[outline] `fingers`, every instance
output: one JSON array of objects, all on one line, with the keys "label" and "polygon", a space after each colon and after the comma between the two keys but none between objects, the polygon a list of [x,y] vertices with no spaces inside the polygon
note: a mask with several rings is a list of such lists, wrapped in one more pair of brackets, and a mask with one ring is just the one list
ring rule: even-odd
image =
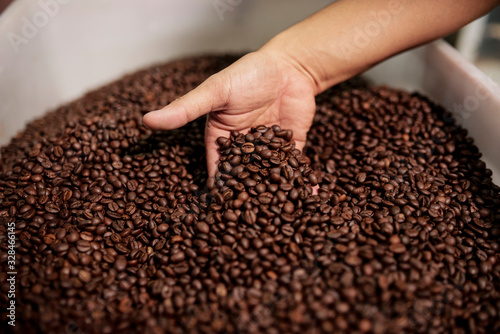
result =
[{"label": "fingers", "polygon": [[207,167],[208,175],[213,177],[218,170],[219,156],[219,146],[217,143],[217,138],[222,136],[225,137],[230,137],[230,132],[216,128],[217,127],[210,126],[210,121],[211,120],[207,119],[205,134],[206,151]]},{"label": "fingers", "polygon": [[303,149],[305,145],[305,141],[303,140],[295,139],[295,147],[301,151],[303,151]]},{"label": "fingers", "polygon": [[[169,130],[179,128],[201,116],[211,112],[225,109],[228,103],[230,94],[229,88],[230,82],[224,73],[219,73],[212,76],[195,89],[161,109],[146,114],[143,119],[144,124],[149,128],[155,130]],[[208,172],[209,176],[214,176],[216,172],[219,159],[218,147],[216,139],[221,136],[229,136],[229,132],[212,127],[207,127],[205,134]]]},{"label": "fingers", "polygon": [[[295,147],[300,150],[304,154],[303,150],[305,145],[305,140],[297,139],[295,139]],[[314,185],[316,186],[312,186],[312,195],[318,195],[319,193],[319,185]],[[307,134],[308,133],[300,133],[298,134],[302,137],[299,138],[306,138]],[[303,131],[303,129],[298,130],[301,131]],[[296,133],[295,131],[294,134]]]},{"label": "fingers", "polygon": [[143,121],[148,128],[155,130],[169,130],[179,128],[201,116],[213,111],[223,109],[228,102],[229,97],[228,80],[225,80],[223,74],[219,73],[212,76],[192,91],[161,109],[150,112],[144,116]]}]

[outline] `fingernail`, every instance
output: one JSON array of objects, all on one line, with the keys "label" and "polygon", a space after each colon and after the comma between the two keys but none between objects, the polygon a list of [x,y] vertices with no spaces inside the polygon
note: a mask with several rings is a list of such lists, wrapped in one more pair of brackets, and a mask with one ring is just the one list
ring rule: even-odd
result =
[{"label": "fingernail", "polygon": [[206,185],[209,191],[213,189],[215,186],[215,177],[211,176],[209,177],[208,177]]}]

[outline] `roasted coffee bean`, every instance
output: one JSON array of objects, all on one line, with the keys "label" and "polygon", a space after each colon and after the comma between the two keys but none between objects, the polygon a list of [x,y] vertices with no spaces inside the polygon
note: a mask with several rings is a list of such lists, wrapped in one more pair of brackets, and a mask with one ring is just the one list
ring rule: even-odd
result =
[{"label": "roasted coffee bean", "polygon": [[76,243],[79,239],[80,241],[80,234],[78,232],[74,231],[72,231],[67,237],[67,241],[70,243]]},{"label": "roasted coffee bean", "polygon": [[43,238],[45,244],[49,245],[56,240],[56,236],[53,234],[47,234],[46,236],[45,234],[44,240]]},{"label": "roasted coffee bean", "polygon": [[88,271],[82,270],[80,270],[78,274],[78,279],[82,282],[84,283],[88,283],[91,279],[91,275]]},{"label": "roasted coffee bean", "polygon": [[197,228],[199,232],[203,233],[208,234],[210,230],[209,226],[205,222],[201,222],[197,224]]},{"label": "roasted coffee bean", "polygon": [[76,247],[78,250],[79,251],[83,253],[86,252],[90,251],[91,247],[91,243],[85,240],[78,240],[76,243]]},{"label": "roasted coffee bean", "polygon": [[108,205],[108,209],[111,211],[113,211],[113,212],[118,210],[119,208],[118,204],[114,202],[110,202]]},{"label": "roasted coffee bean", "polygon": [[114,268],[119,272],[124,271],[127,265],[127,261],[125,256],[121,255],[120,255],[118,256],[117,256],[116,260],[114,263]]},{"label": "roasted coffee bean", "polygon": [[161,224],[157,227],[157,231],[160,233],[164,233],[168,230],[169,226],[168,224]]},{"label": "roasted coffee bean", "polygon": [[185,256],[184,252],[180,251],[178,252],[177,252],[172,255],[171,255],[170,259],[172,263],[178,263],[184,261],[185,257]]},{"label": "roasted coffee bean", "polygon": [[82,254],[80,258],[80,263],[84,266],[89,266],[92,262],[92,257],[86,254]]},{"label": "roasted coffee bean", "polygon": [[[0,233],[7,235],[7,222],[15,220],[17,272],[16,299],[19,332],[144,333],[238,333],[356,332],[365,333],[491,333],[498,332],[500,269],[499,190],[467,133],[454,123],[447,112],[421,95],[371,86],[356,78],[316,96],[317,110],[303,153],[296,149],[291,130],[260,125],[243,134],[233,130],[228,137],[218,137],[219,158],[217,175],[208,179],[205,168],[204,118],[173,131],[153,131],[142,126],[142,112],[163,107],[236,59],[232,57],[205,57],[174,62],[134,74],[65,106],[32,123],[0,151]],[[7,259],[8,238],[0,238],[1,257]],[[0,273],[8,272],[7,261],[2,261]]]},{"label": "roasted coffee bean", "polygon": [[80,237],[82,240],[89,241],[93,241],[94,237],[93,234],[87,231],[83,231],[85,232],[80,233]]},{"label": "roasted coffee bean", "polygon": [[232,236],[227,234],[223,236],[222,241],[226,244],[231,245],[235,243],[235,238]]},{"label": "roasted coffee bean", "polygon": [[255,148],[253,143],[249,142],[245,143],[241,146],[241,151],[246,154],[249,154],[254,152]]},{"label": "roasted coffee bean", "polygon": [[403,244],[397,243],[393,244],[388,248],[392,251],[392,252],[398,254],[403,253],[406,251],[406,247]]}]

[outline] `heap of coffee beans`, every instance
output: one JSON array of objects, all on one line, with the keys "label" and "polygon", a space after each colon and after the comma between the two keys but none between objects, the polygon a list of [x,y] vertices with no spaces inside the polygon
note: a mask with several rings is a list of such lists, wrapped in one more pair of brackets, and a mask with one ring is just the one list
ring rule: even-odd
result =
[{"label": "heap of coffee beans", "polygon": [[[402,333],[492,333],[500,331],[500,193],[473,142],[442,108],[417,95],[382,87],[372,87],[357,78],[337,86],[317,97],[317,112],[303,154],[294,147],[292,131],[276,126],[257,126],[248,133],[232,132],[228,138],[218,138],[220,160],[215,178],[206,179],[203,138],[203,118],[174,131],[154,132],[142,126],[142,114],[169,103],[236,59],[232,57],[201,57],[174,62],[131,75],[33,121],[0,152],[0,276],[2,309],[7,308],[7,225],[15,221],[17,288],[17,333]],[[2,326],[7,322],[2,311]]]}]

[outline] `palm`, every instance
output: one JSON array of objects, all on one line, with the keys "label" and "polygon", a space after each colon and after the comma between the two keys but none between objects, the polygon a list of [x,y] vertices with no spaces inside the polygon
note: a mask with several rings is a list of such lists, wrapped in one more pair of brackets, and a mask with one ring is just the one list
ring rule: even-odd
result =
[{"label": "palm", "polygon": [[260,55],[250,54],[218,74],[220,80],[225,84],[228,94],[225,98],[226,102],[223,107],[208,114],[206,134],[207,154],[209,166],[215,166],[218,159],[216,139],[221,136],[228,136],[231,130],[246,132],[252,127],[262,124],[267,125],[279,124],[282,128],[293,129],[295,139],[298,148],[302,149],[313,118],[315,109],[314,92],[310,81],[303,73],[274,57],[270,58]]},{"label": "palm", "polygon": [[303,148],[315,111],[314,90],[314,83],[307,75],[279,56],[256,52],[247,55],[224,70],[212,76],[194,90],[160,110],[149,113],[144,118],[144,122],[149,128],[166,130],[177,128],[203,115],[208,113],[206,131],[207,165],[209,174],[214,175],[216,171],[218,158],[216,139],[221,136],[229,136],[231,130],[245,132],[256,125],[279,125],[284,128],[293,130],[296,143],[299,149]]}]

